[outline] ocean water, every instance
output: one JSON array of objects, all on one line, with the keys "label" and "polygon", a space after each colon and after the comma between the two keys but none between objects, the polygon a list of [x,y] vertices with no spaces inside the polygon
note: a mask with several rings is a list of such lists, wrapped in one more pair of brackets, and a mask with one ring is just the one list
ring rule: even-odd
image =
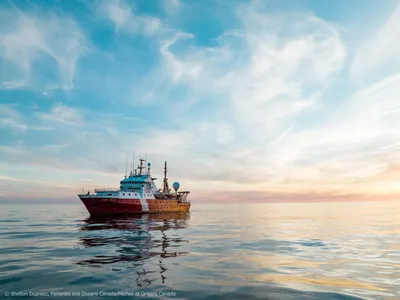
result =
[{"label": "ocean water", "polygon": [[70,204],[0,205],[0,299],[64,299],[88,297],[94,299],[240,299],[400,299],[400,202],[305,203],[237,204],[204,204],[194,202],[190,214],[166,214],[105,218],[91,218],[80,203]]}]

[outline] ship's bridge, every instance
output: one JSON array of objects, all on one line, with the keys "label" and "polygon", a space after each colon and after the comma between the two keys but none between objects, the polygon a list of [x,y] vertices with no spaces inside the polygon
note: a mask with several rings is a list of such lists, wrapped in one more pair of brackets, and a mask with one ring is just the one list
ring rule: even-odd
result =
[{"label": "ship's bridge", "polygon": [[120,181],[120,187],[121,191],[137,192],[141,192],[142,188],[149,189],[150,189],[151,185],[151,181],[148,180],[148,176],[146,175],[134,175],[129,177],[128,177]]}]

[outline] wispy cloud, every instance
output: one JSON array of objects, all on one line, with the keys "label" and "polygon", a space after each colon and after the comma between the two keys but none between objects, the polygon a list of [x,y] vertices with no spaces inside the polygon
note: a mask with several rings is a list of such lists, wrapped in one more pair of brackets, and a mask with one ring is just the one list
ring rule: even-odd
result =
[{"label": "wispy cloud", "polygon": [[28,127],[24,122],[21,115],[14,107],[14,105],[10,105],[0,104],[0,126],[6,127],[15,130],[20,130],[25,131]]},{"label": "wispy cloud", "polygon": [[9,181],[20,181],[20,179],[12,177],[6,176],[1,176],[0,174],[0,180]]},{"label": "wispy cloud", "polygon": [[179,0],[168,0],[170,1],[166,1],[172,4],[170,5],[176,6],[180,6],[181,4]]},{"label": "wispy cloud", "polygon": [[[224,117],[235,124],[229,128],[229,140],[235,138],[236,147],[228,150],[231,155],[241,152],[245,148],[249,151],[262,153],[257,164],[264,168],[270,142],[275,139],[283,139],[282,133],[292,126],[296,117],[305,113],[313,112],[313,104],[320,100],[318,96],[329,82],[329,78],[342,68],[346,52],[338,34],[334,27],[310,14],[285,14],[275,15],[263,12],[261,8],[253,6],[246,10],[238,12],[241,22],[241,28],[225,34],[218,39],[219,43],[217,47],[197,47],[191,44],[188,47],[189,51],[172,52],[170,47],[183,38],[193,38],[188,34],[178,34],[172,39],[165,42],[161,48],[161,53],[165,59],[165,74],[171,74],[171,84],[183,84],[189,86],[200,101],[212,94],[219,95],[213,100],[222,104],[213,107],[230,111]],[[231,156],[227,153],[225,165],[229,166]],[[308,90],[316,83],[319,87],[312,92]],[[247,164],[240,166],[244,169],[251,167]]]},{"label": "wispy cloud", "polygon": [[22,113],[18,110],[18,104],[0,104],[0,127],[12,130],[15,134],[16,132],[37,131],[47,131],[52,129],[49,127],[40,125],[29,117],[26,116],[26,114]]},{"label": "wispy cloud", "polygon": [[44,112],[38,113],[39,118],[44,121],[52,123],[59,123],[65,125],[73,126],[77,126],[82,125],[82,118],[81,111],[75,108],[69,107],[61,103],[57,103],[51,108],[50,112]]},{"label": "wispy cloud", "polygon": [[183,7],[183,5],[180,0],[165,0],[167,1],[162,1],[162,2],[164,9],[168,16],[174,17],[175,16],[180,12]]},{"label": "wispy cloud", "polygon": [[130,6],[130,2],[123,0],[113,0],[109,1],[104,1],[98,9],[99,13],[111,21],[114,25],[117,31],[125,31],[130,33],[150,35],[154,33],[159,29],[161,24],[160,19],[154,17],[148,16],[142,16],[134,14],[132,7]]},{"label": "wispy cloud", "polygon": [[398,58],[398,54],[400,51],[400,41],[395,37],[400,36],[400,4],[392,13],[383,25],[376,32],[376,33],[367,40],[356,53],[352,64],[350,70],[351,77],[354,82],[359,83],[367,81],[376,80],[381,77],[397,71],[400,69],[400,62]]},{"label": "wispy cloud", "polygon": [[24,82],[20,81],[2,81],[4,82],[0,82],[0,90],[9,90],[18,89],[24,86]]},{"label": "wispy cloud", "polygon": [[[80,57],[86,53],[88,49],[88,42],[85,35],[76,22],[72,19],[49,13],[44,13],[40,16],[22,12],[17,10],[1,10],[0,49],[0,58],[2,61],[2,71],[0,79],[2,88],[7,89],[19,87],[34,87],[41,86],[45,83],[55,84],[64,89],[71,89],[74,85],[74,78],[76,71],[77,63]],[[49,80],[38,66],[42,66],[58,73],[57,80]]]},{"label": "wispy cloud", "polygon": [[175,55],[170,51],[169,47],[176,43],[180,39],[189,39],[193,38],[193,35],[187,33],[177,32],[172,39],[164,41],[160,50],[161,54],[165,59],[166,67],[172,74],[172,81],[175,83],[181,80],[186,80],[190,81],[198,79],[202,70],[203,66],[202,62],[189,60],[185,61],[181,61],[175,57]]},{"label": "wispy cloud", "polygon": [[73,184],[65,184],[48,180],[50,181],[33,180],[29,178],[20,178],[4,176],[0,176],[0,189],[5,192],[2,196],[0,193],[0,197],[7,200],[16,199],[21,198],[21,187],[23,184],[23,188],[26,193],[30,194],[32,198],[50,197],[54,199],[53,197],[60,198],[67,198],[69,194],[79,192],[79,188]]},{"label": "wispy cloud", "polygon": [[[218,43],[215,47],[196,46],[192,41],[196,38],[191,34],[180,32],[162,42],[160,52],[164,60],[164,65],[154,73],[152,84],[147,90],[151,90],[153,96],[162,93],[166,88],[165,81],[172,85],[183,84],[193,92],[186,98],[192,103],[194,98],[198,101],[211,94],[218,95],[219,102],[227,102],[235,108],[234,118],[243,121],[258,121],[250,126],[274,129],[280,123],[285,127],[284,121],[312,108],[328,83],[328,79],[342,68],[346,53],[339,34],[334,27],[310,14],[285,14],[275,15],[264,12],[256,5],[244,10],[239,10],[238,15],[241,21],[241,28],[234,31],[226,32],[217,39]],[[185,51],[175,50],[184,47]]]}]

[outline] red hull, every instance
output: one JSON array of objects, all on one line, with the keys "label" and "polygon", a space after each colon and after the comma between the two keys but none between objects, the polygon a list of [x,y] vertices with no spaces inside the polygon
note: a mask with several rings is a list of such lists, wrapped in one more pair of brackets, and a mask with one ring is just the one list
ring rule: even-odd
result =
[{"label": "red hull", "polygon": [[91,197],[86,195],[84,196],[79,196],[81,200],[90,214],[93,215],[102,214],[100,215],[109,214],[127,214],[150,213],[177,212],[188,212],[190,208],[190,202],[180,202],[176,199],[166,200],[151,199],[147,201],[148,211],[147,208],[142,206],[142,204],[139,199],[132,199],[110,198]]}]

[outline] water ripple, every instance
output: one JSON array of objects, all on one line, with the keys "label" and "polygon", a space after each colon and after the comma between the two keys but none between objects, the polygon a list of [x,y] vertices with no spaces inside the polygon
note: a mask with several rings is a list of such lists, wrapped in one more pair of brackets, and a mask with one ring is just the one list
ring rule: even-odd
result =
[{"label": "water ripple", "polygon": [[[395,202],[381,203],[271,204],[233,205],[194,205],[191,214],[167,214],[98,218],[89,217],[81,205],[54,205],[42,206],[2,205],[0,212],[0,291],[85,291],[93,293],[100,291],[175,291],[175,299],[284,299],[395,299],[400,297],[400,231],[400,204]],[[152,297],[157,300],[169,297]]]}]

